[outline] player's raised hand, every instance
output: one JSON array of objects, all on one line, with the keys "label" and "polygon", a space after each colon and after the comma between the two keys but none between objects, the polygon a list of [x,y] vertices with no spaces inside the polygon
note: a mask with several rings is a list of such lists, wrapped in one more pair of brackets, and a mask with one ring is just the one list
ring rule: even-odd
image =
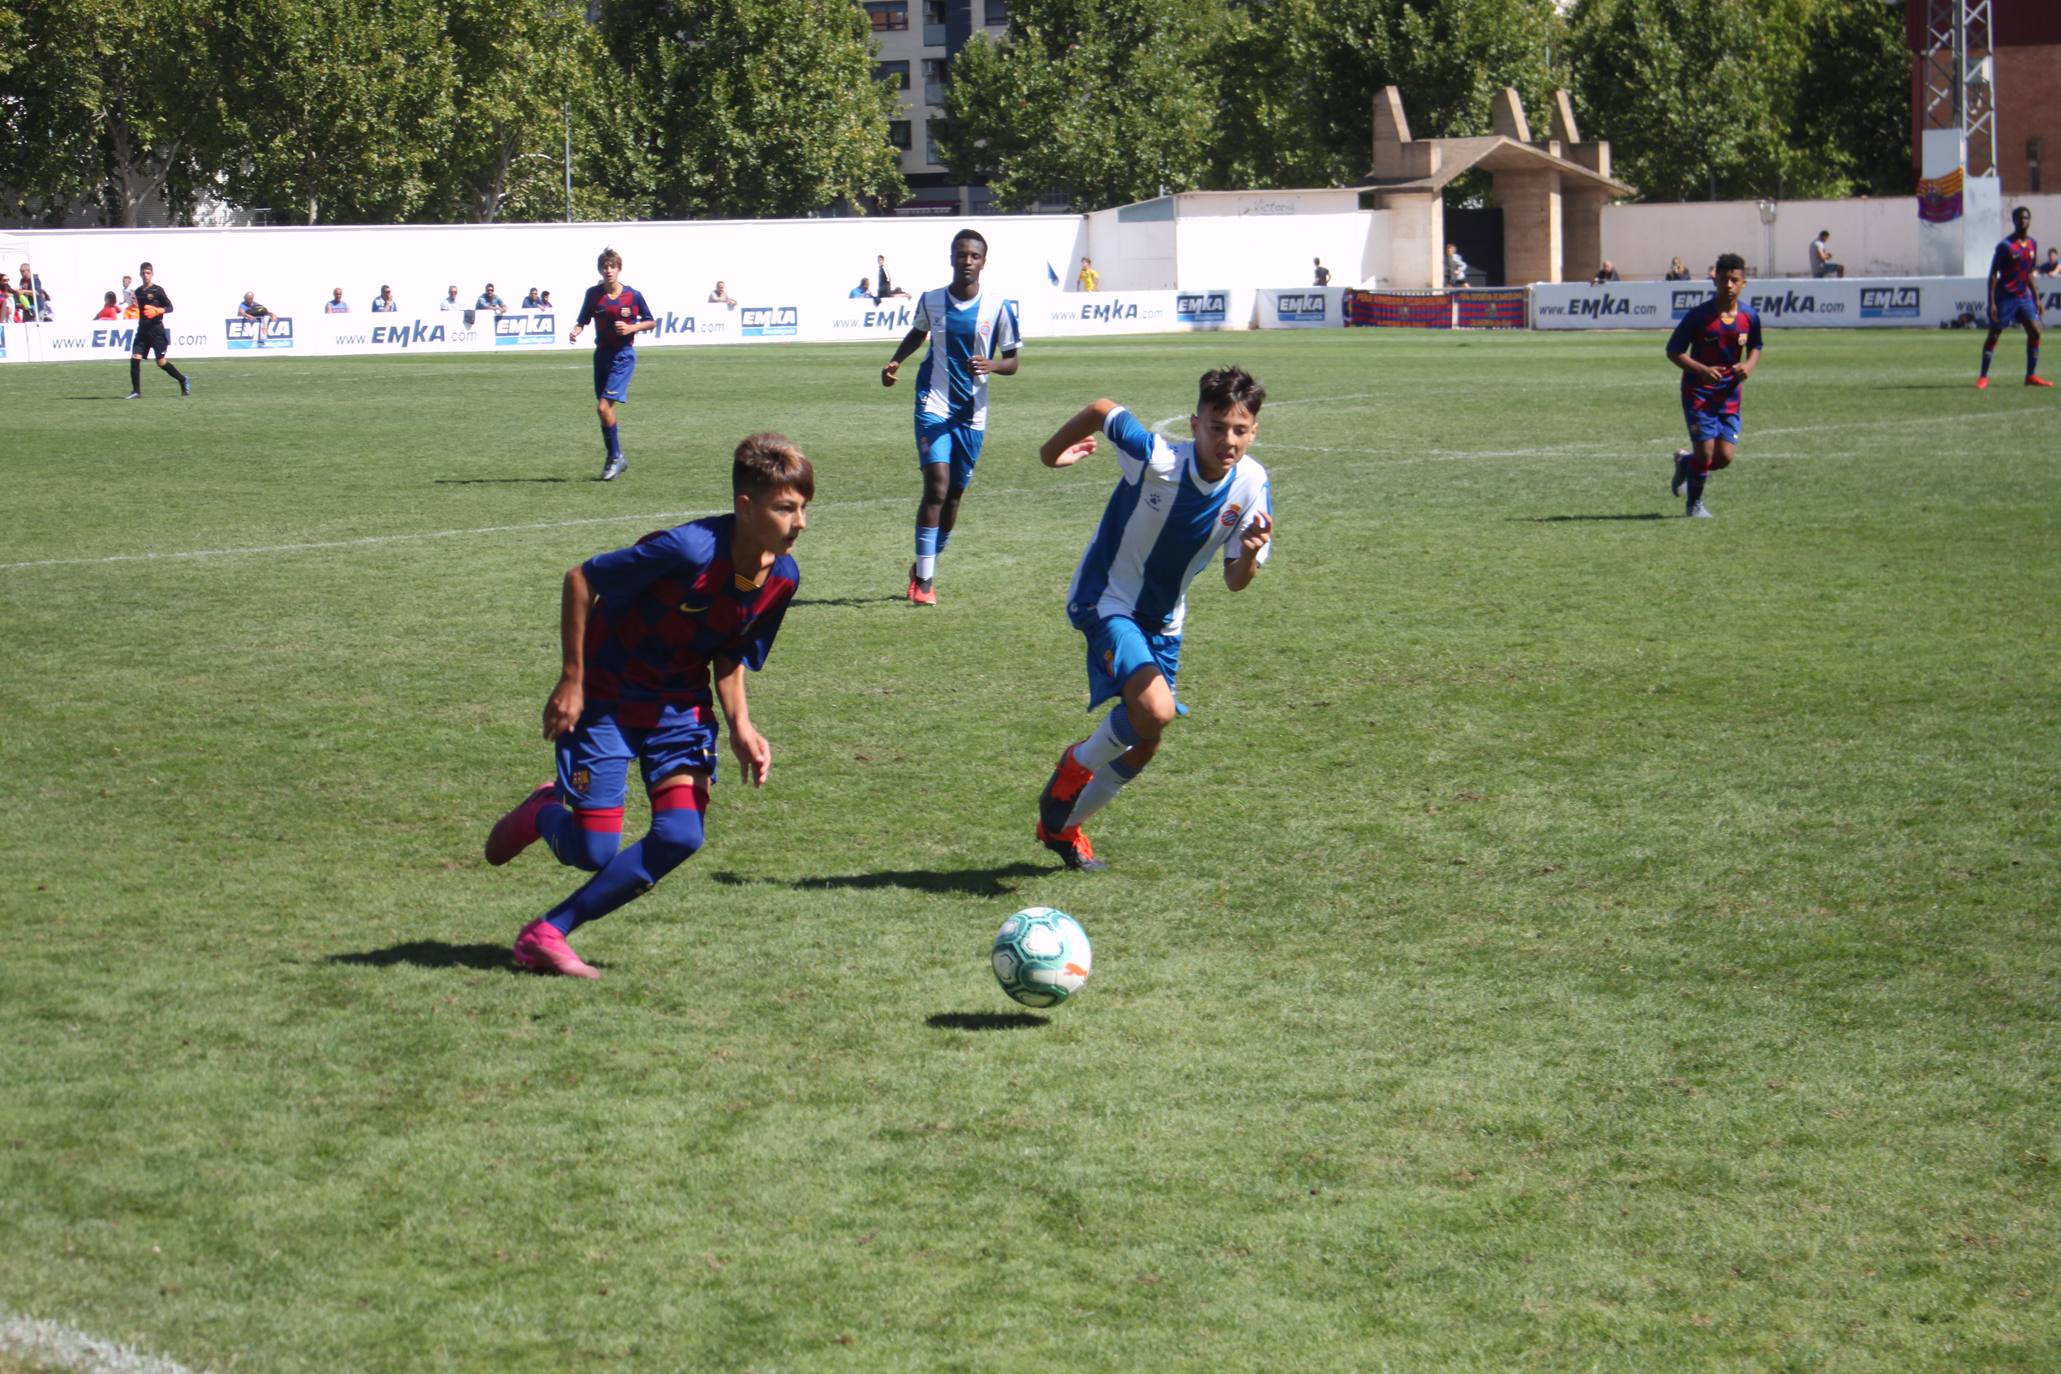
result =
[{"label": "player's raised hand", "polygon": [[1055,468],[1061,468],[1070,466],[1093,454],[1097,447],[1097,437],[1091,434],[1082,440],[1064,449],[1049,465]]},{"label": "player's raised hand", "polygon": [[756,786],[762,786],[769,780],[772,760],[772,749],[769,741],[747,723],[742,725],[732,720],[730,731],[732,748],[746,777]]},{"label": "player's raised hand", "polygon": [[1240,538],[1240,553],[1243,558],[1254,558],[1271,540],[1271,520],[1266,513],[1260,511],[1246,527]]},{"label": "player's raised hand", "polygon": [[548,740],[554,740],[573,729],[578,723],[584,709],[584,694],[582,684],[563,676],[547,700],[542,715],[543,737]]},{"label": "player's raised hand", "polygon": [[891,360],[882,368],[881,377],[883,387],[892,388],[895,384],[900,364],[900,360]]}]

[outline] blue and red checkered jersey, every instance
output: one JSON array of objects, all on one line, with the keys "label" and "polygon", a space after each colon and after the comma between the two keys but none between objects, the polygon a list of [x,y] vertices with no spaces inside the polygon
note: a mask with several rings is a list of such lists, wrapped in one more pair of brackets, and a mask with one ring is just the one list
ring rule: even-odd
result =
[{"label": "blue and red checkered jersey", "polygon": [[712,667],[717,660],[737,662],[754,671],[762,667],[799,583],[798,566],[791,555],[781,554],[759,586],[739,582],[731,557],[735,515],[710,517],[649,534],[631,546],[593,557],[582,568],[598,600],[591,609],[585,637],[585,694],[589,709],[607,709],[622,725],[657,727],[705,711],[712,703]]},{"label": "blue and red checkered jersey", "polygon": [[[1689,310],[1677,325],[1664,351],[1671,358],[1685,353],[1694,361],[1713,367],[1722,366],[1734,368],[1750,354],[1763,348],[1759,316],[1741,301],[1731,319],[1724,318],[1714,299],[1703,302]],[[1708,414],[1738,414],[1740,407],[1740,393],[1745,379],[1733,372],[1717,382],[1707,382],[1684,370],[1681,382],[1683,406]]]},{"label": "blue and red checkered jersey", "polygon": [[2034,276],[2037,264],[2038,250],[2036,240],[2029,236],[2022,238],[2008,237],[2000,241],[1993,254],[1990,275],[1997,291],[2029,300],[2035,299]]},{"label": "blue and red checkered jersey", "polygon": [[650,320],[654,317],[642,293],[626,284],[619,283],[619,295],[610,299],[605,283],[597,283],[587,289],[576,324],[583,327],[592,322],[596,323],[595,345],[599,350],[613,350],[633,346],[636,334],[619,335],[613,326],[619,320],[633,323]]}]

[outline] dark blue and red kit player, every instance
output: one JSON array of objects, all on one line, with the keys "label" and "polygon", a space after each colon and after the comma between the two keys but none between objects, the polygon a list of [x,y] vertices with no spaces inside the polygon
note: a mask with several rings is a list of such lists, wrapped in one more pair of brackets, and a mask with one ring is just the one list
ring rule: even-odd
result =
[{"label": "dark blue and red kit player", "polygon": [[1977,389],[1987,390],[1994,351],[2003,331],[2015,323],[2023,326],[2027,333],[2025,386],[2048,388],[2054,384],[2040,377],[2037,372],[2041,335],[2041,309],[2034,281],[2039,249],[2030,235],[2031,210],[2022,205],[2013,211],[2013,234],[1998,242],[1987,279],[1988,331],[1983,347]]},{"label": "dark blue and red kit player", "polygon": [[[599,977],[568,945],[566,935],[643,894],[703,845],[704,814],[716,773],[716,704],[728,721],[732,749],[747,779],[762,786],[770,776],[772,748],[750,721],[744,671],[761,669],[799,584],[792,548],[803,531],[814,490],[813,466],[797,447],[778,434],[757,434],[738,445],[733,460],[733,512],[653,533],[631,546],[597,556],[565,573],[561,609],[562,675],[543,709],[543,731],[556,745],[556,776],[495,823],[485,844],[487,862],[504,865],[540,837],[560,862],[595,874],[585,885],[517,933],[514,961],[524,969],[589,978]],[[651,829],[640,841],[620,849],[628,768],[634,759],[650,799]]]},{"label": "dark blue and red kit player", "polygon": [[1741,430],[1741,390],[1761,358],[1763,343],[1758,315],[1740,300],[1746,278],[1743,257],[1729,253],[1718,256],[1714,266],[1715,297],[1691,309],[1680,321],[1666,345],[1666,356],[1682,371],[1681,400],[1692,447],[1675,452],[1671,493],[1682,496],[1686,487],[1685,514],[1692,518],[1709,518],[1711,513],[1701,500],[1709,474],[1730,465],[1736,456]]},{"label": "dark blue and red kit player", "polygon": [[594,386],[605,449],[602,481],[613,481],[626,469],[618,434],[615,405],[626,400],[635,365],[635,334],[655,328],[655,320],[642,293],[620,282],[622,258],[616,250],[606,247],[596,261],[603,280],[588,288],[576,322],[568,336],[576,344],[583,328],[591,322],[596,325],[596,349],[594,359]]}]

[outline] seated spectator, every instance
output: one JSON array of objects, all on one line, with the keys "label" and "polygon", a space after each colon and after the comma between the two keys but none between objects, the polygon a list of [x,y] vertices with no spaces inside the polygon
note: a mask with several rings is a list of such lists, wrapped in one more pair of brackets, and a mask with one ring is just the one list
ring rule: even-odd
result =
[{"label": "seated spectator", "polygon": [[374,299],[370,307],[373,312],[388,313],[398,312],[398,303],[392,293],[390,285],[382,285],[379,296]]},{"label": "seated spectator", "polygon": [[554,308],[551,299],[550,291],[548,289],[540,292],[539,304],[539,308],[545,310],[550,310]]},{"label": "seated spectator", "polygon": [[2049,248],[2044,262],[2036,269],[2037,275],[2049,277],[2061,276],[2061,249]]},{"label": "seated spectator", "polygon": [[543,302],[538,288],[531,286],[525,296],[519,308],[524,311],[535,311],[543,308]]},{"label": "seated spectator", "polygon": [[93,318],[97,320],[103,320],[116,319],[120,317],[120,309],[117,294],[111,290],[104,293],[104,303],[100,310]]},{"label": "seated spectator", "polygon": [[734,309],[738,305],[737,301],[728,295],[724,281],[718,280],[708,297],[709,303],[723,303],[727,308]]},{"label": "seated spectator", "polygon": [[1604,260],[1591,279],[1591,285],[1598,285],[1620,281],[1620,277],[1611,260]]},{"label": "seated spectator", "polygon": [[457,311],[463,308],[459,296],[459,288],[454,284],[449,287],[447,296],[440,304],[440,310],[447,311]]},{"label": "seated spectator", "polygon": [[506,312],[505,303],[496,294],[494,285],[489,281],[476,301],[475,310],[490,310],[497,314]]},{"label": "seated spectator", "polygon": [[848,293],[848,298],[866,298],[871,296],[871,284],[868,278],[862,277],[855,288]]},{"label": "seated spectator", "polygon": [[350,310],[348,304],[344,297],[344,289],[339,285],[333,289],[332,298],[324,304],[324,312],[333,314],[338,313],[346,313]]},{"label": "seated spectator", "polygon": [[1668,281],[1686,281],[1690,279],[1690,275],[1681,258],[1677,256],[1671,259],[1670,267],[1664,278]]},{"label": "seated spectator", "polygon": [[1449,288],[1462,288],[1468,285],[1468,265],[1459,253],[1456,244],[1449,242],[1446,247],[1446,254],[1444,262],[1444,284]]},{"label": "seated spectator", "polygon": [[0,324],[16,323],[17,300],[9,279],[4,272],[0,272]]},{"label": "seated spectator", "polygon": [[274,317],[274,313],[261,303],[257,302],[252,291],[246,291],[237,308],[237,313],[239,317],[257,320],[257,338],[261,342],[266,338],[270,319]]},{"label": "seated spectator", "polygon": [[53,307],[54,298],[44,287],[39,276],[32,274],[30,263],[22,262],[16,282],[17,295],[26,300],[24,320],[48,322],[54,320]]},{"label": "seated spectator", "polygon": [[1844,266],[1833,259],[1829,244],[1830,230],[1823,230],[1809,246],[1811,273],[1812,278],[1843,278],[1845,273]]}]

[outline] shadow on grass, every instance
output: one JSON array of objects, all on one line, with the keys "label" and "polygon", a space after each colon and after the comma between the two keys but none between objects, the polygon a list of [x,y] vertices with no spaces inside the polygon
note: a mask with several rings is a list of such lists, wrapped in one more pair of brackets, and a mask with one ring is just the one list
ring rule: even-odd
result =
[{"label": "shadow on grass", "polygon": [[935,870],[915,870],[812,877],[787,880],[746,876],[728,870],[709,873],[711,880],[728,886],[781,885],[797,890],[906,888],[921,891],[988,896],[1007,896],[1013,889],[1005,880],[1050,875],[1050,866],[1020,862],[1001,867],[943,871]]},{"label": "shadow on grass", "polygon": [[1616,521],[1654,521],[1670,518],[1661,513],[1650,512],[1646,513],[1604,514],[1576,514],[1535,517],[1508,517],[1512,522],[1523,523],[1605,522]]},{"label": "shadow on grass", "polygon": [[935,1014],[927,1018],[925,1024],[933,1029],[978,1032],[984,1031],[1034,1029],[1049,1025],[1049,1018],[1026,1012],[1004,1013],[947,1012]]},{"label": "shadow on grass", "polygon": [[441,941],[411,941],[375,950],[328,955],[329,963],[384,967],[404,964],[427,968],[462,968],[490,971],[517,971],[508,945],[479,943],[456,945]]},{"label": "shadow on grass", "polygon": [[442,485],[492,485],[515,484],[565,484],[572,479],[560,476],[546,477],[518,477],[455,479],[433,479],[433,484]]},{"label": "shadow on grass", "polygon": [[809,599],[797,598],[790,604],[798,606],[852,608],[883,603],[894,603],[903,601],[905,596],[889,594],[871,597],[850,597]]}]

